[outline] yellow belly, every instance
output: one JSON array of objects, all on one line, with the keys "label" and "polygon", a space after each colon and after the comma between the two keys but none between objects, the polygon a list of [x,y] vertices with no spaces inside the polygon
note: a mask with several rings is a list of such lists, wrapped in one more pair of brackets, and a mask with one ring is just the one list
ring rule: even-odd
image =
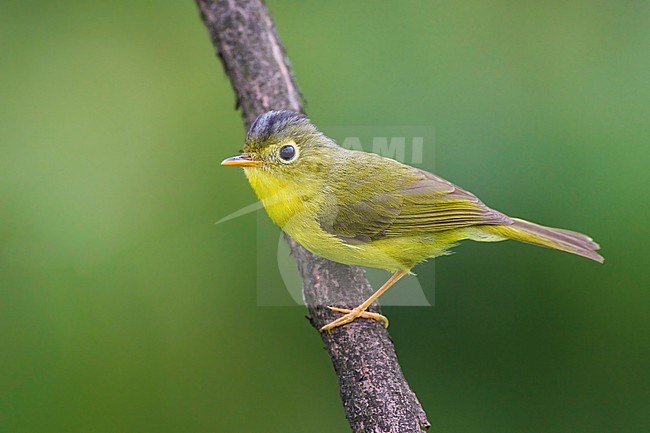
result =
[{"label": "yellow belly", "polygon": [[461,230],[452,230],[424,236],[386,238],[364,243],[350,244],[324,231],[316,221],[310,218],[293,217],[282,229],[304,247],[315,254],[333,261],[353,265],[384,269],[391,272],[399,270],[409,270],[420,261],[446,254],[453,245],[468,236]]}]

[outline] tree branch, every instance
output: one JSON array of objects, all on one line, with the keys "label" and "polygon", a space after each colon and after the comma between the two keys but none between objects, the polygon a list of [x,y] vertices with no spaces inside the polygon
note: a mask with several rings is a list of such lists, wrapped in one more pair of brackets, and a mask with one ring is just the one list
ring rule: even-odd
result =
[{"label": "tree branch", "polygon": [[[258,115],[270,110],[287,109],[303,113],[302,100],[287,57],[264,3],[260,0],[196,0],[202,18],[237,97],[237,107],[241,108],[245,126],[249,127]],[[390,432],[401,433],[418,432],[430,426],[425,413],[415,395],[406,382],[400,367],[389,335],[381,323],[371,320],[357,320],[330,333],[320,333],[339,380],[340,393],[349,423],[354,432]],[[362,269],[335,263],[313,255],[287,236],[290,247],[302,277],[304,297],[309,311],[311,324],[317,329],[339,316],[326,308],[327,305],[354,307],[362,302],[373,292]],[[373,306],[371,310],[379,312],[379,306]]]}]

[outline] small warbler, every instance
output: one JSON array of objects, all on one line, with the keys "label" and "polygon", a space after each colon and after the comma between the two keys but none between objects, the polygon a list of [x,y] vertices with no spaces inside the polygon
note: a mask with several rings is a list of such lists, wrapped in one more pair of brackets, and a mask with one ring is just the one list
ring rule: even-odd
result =
[{"label": "small warbler", "polygon": [[385,269],[393,274],[373,295],[356,308],[348,309],[329,306],[331,310],[342,313],[341,317],[322,327],[322,332],[351,322],[359,317],[380,320],[388,326],[388,320],[382,315],[366,311],[368,307],[419,262],[445,254],[461,240],[468,239],[484,242],[492,242],[512,239],[576,254],[603,263],[603,257],[595,252],[600,247],[587,236],[573,231],[547,227],[508,216],[485,205],[477,197],[436,175],[375,154],[344,149],[322,133],[302,114],[289,111],[271,111],[258,116],[248,132],[242,154],[223,160],[222,165],[243,167],[250,184],[273,222],[309,251],[330,260],[346,264]]}]

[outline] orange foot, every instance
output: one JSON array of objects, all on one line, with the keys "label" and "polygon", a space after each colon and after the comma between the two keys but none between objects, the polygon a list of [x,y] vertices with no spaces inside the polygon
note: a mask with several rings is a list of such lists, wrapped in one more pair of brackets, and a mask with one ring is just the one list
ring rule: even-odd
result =
[{"label": "orange foot", "polygon": [[372,319],[385,322],[384,323],[387,328],[389,323],[387,318],[381,314],[369,312],[357,307],[353,309],[346,309],[337,307],[329,306],[329,309],[336,312],[344,313],[345,315],[327,324],[320,329],[321,332],[328,331],[351,322],[358,318],[363,318]]}]

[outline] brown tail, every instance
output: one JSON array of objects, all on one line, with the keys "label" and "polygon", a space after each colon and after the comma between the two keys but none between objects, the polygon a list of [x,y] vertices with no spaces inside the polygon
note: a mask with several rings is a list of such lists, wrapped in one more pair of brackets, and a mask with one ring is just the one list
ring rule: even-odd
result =
[{"label": "brown tail", "polygon": [[545,246],[551,248],[579,255],[591,259],[600,263],[604,263],[604,258],[599,254],[595,252],[601,247],[587,236],[583,234],[567,230],[547,227],[516,218],[512,218],[514,224],[499,226],[483,226],[483,229],[503,237],[537,245]]}]

